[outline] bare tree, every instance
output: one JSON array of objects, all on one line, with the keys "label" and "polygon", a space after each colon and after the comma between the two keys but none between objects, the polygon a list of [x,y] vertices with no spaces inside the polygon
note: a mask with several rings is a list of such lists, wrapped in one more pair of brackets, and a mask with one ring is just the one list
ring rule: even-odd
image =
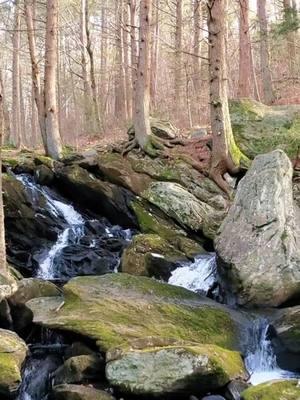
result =
[{"label": "bare tree", "polygon": [[218,184],[218,186],[228,193],[228,187],[223,175],[227,172],[234,174],[238,172],[241,160],[244,158],[237,146],[234,140],[229,113],[227,89],[226,45],[227,35],[227,25],[226,16],[227,4],[226,0],[209,0],[207,4],[208,10],[209,51],[210,94],[210,110],[211,126],[213,137],[212,159],[210,173],[211,178]]},{"label": "bare tree", "polygon": [[251,44],[250,36],[249,15],[249,0],[239,0],[240,13],[239,20],[239,72],[238,93],[238,97],[252,97],[253,92],[252,87],[252,67]]},{"label": "bare tree", "polygon": [[174,76],[175,90],[175,103],[177,111],[182,103],[181,90],[183,70],[182,59],[182,17],[183,19],[182,12],[182,6],[183,8],[182,0],[176,0],[176,16],[175,39],[175,72]]}]

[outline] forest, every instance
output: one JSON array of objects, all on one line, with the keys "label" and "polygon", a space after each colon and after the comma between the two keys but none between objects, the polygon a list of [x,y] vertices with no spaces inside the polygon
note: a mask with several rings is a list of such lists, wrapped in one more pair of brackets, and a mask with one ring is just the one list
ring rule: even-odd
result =
[{"label": "forest", "polygon": [[300,400],[300,0],[0,0],[0,400]]}]

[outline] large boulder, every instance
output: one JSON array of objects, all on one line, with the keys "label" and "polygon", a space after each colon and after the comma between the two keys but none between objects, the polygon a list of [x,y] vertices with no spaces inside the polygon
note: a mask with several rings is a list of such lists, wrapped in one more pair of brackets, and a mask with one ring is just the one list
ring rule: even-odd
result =
[{"label": "large boulder", "polygon": [[230,112],[232,127],[236,142],[245,155],[253,159],[256,155],[269,152],[277,148],[285,151],[291,159],[295,158],[300,144],[300,105],[276,106],[268,106],[250,99],[242,99],[240,100],[232,100],[230,103]]},{"label": "large boulder", "polygon": [[[162,120],[154,117],[150,117],[150,124],[152,133],[157,136],[164,139],[174,139],[176,136],[178,131],[176,127],[172,125],[171,121],[166,120]],[[133,138],[135,133],[134,128],[134,126],[131,126],[128,130],[128,134],[130,138]]]},{"label": "large boulder", "polygon": [[121,262],[121,270],[126,273],[143,276],[154,276],[159,279],[168,280],[173,270],[179,266],[180,262],[187,261],[185,255],[174,247],[167,241],[158,235],[152,234],[139,234],[134,237],[132,242],[124,251]]},{"label": "large boulder", "polygon": [[229,288],[235,295],[239,304],[249,306],[277,306],[300,295],[300,240],[293,201],[292,184],[292,166],[290,161],[283,151],[277,150],[268,154],[256,157],[250,169],[240,184],[233,204],[221,227],[215,244],[219,260],[220,271]]},{"label": "large boulder", "polygon": [[99,215],[104,215],[113,223],[129,227],[136,227],[136,220],[134,215],[130,208],[130,202],[134,200],[134,196],[126,189],[118,186],[111,183],[102,181],[86,170],[77,165],[72,165],[57,169],[56,174],[58,187],[70,198],[86,208],[87,208]]},{"label": "large boulder", "polygon": [[175,393],[192,393],[196,391],[204,394],[212,390],[216,390],[221,387],[225,386],[230,380],[237,378],[242,378],[246,379],[246,375],[243,363],[239,353],[223,349],[213,345],[183,345],[137,349],[108,353],[107,360],[106,374],[109,381],[112,385],[118,387],[124,392],[128,392],[139,395],[146,394],[157,395]]},{"label": "large boulder", "polygon": [[73,278],[63,289],[64,303],[60,297],[42,298],[33,299],[26,304],[34,313],[34,322],[43,326],[71,331],[95,340],[103,352],[120,345],[130,345],[133,340],[151,336],[163,339],[184,340],[201,344],[212,344],[229,349],[237,349],[239,345],[239,327],[244,323],[243,315],[185,289],[173,286],[144,277],[138,277],[123,273],[119,274],[109,274],[102,276],[93,276]]},{"label": "large boulder", "polygon": [[282,380],[277,381],[273,381],[265,383],[252,387],[251,387],[242,393],[242,400],[300,400],[300,388],[297,380],[288,380],[286,381]]},{"label": "large boulder", "polygon": [[101,390],[98,390],[90,386],[78,385],[68,384],[59,385],[54,387],[51,399],[58,400],[115,400],[113,396],[106,392]]},{"label": "large boulder", "polygon": [[200,200],[179,184],[170,182],[153,182],[147,190],[143,192],[142,196],[150,202],[159,208],[169,216],[175,220],[179,225],[188,230],[196,232],[203,232],[204,235],[209,238],[214,238],[215,235],[224,217],[224,213],[221,211],[217,211],[212,207],[206,203]]},{"label": "large boulder", "polygon": [[1,400],[4,396],[4,399],[10,398],[17,389],[21,381],[21,368],[27,353],[27,347],[24,341],[18,337],[15,333],[6,330],[0,329],[0,392]]}]

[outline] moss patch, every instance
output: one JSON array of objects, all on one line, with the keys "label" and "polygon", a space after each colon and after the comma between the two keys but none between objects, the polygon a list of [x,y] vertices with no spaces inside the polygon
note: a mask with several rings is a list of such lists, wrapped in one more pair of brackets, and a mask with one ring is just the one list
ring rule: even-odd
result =
[{"label": "moss patch", "polygon": [[300,400],[300,389],[298,386],[298,381],[294,380],[288,381],[275,381],[261,384],[257,386],[248,389],[242,393],[242,399],[245,400]]}]

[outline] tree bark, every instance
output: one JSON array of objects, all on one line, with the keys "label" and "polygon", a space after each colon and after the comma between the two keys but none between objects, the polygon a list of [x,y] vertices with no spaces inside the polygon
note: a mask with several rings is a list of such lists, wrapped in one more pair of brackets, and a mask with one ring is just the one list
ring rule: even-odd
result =
[{"label": "tree bark", "polygon": [[4,84],[3,79],[2,72],[0,69],[0,90],[2,98],[1,101],[2,101],[3,115],[3,124],[4,122],[3,129],[3,135],[2,142],[4,143],[9,142],[10,134],[10,120],[9,113],[6,101],[6,98],[4,90]]},{"label": "tree bark", "polygon": [[137,70],[138,56],[136,34],[136,0],[128,0],[128,4],[130,9],[130,30],[131,52],[131,65],[132,95],[132,113],[134,117],[135,109],[134,111],[135,103],[136,90]]},{"label": "tree bark", "polygon": [[251,42],[250,37],[249,14],[249,0],[239,0],[240,11],[239,22],[239,71],[238,94],[238,98],[247,97],[253,97],[253,86],[251,81],[252,75]]},{"label": "tree bark", "polygon": [[260,36],[260,64],[261,76],[263,92],[263,99],[266,104],[272,104],[275,99],[271,75],[270,66],[270,61],[268,43],[268,26],[266,10],[266,0],[257,0],[257,8],[259,24]]},{"label": "tree bark", "polygon": [[20,42],[21,38],[20,31],[21,26],[20,25],[21,20],[20,7],[19,0],[15,0],[14,7],[14,21],[13,44],[13,54],[12,87],[12,141],[14,145],[19,149],[21,145],[21,121],[20,98]]},{"label": "tree bark", "polygon": [[3,276],[8,274],[6,260],[6,250],[5,237],[4,214],[3,196],[2,191],[2,150],[4,131],[4,114],[3,99],[1,85],[0,88],[0,272]]},{"label": "tree bark", "polygon": [[228,85],[226,58],[227,25],[226,20],[227,3],[226,0],[209,0],[207,4],[208,8],[209,54],[210,92],[210,115],[213,140],[212,158],[211,163],[210,176],[224,191],[228,193],[228,186],[224,178],[224,174],[228,172],[233,174],[238,172],[242,155],[235,142],[232,131],[228,103],[227,87]]},{"label": "tree bark", "polygon": [[174,76],[175,90],[175,97],[176,111],[179,110],[180,106],[182,103],[181,91],[182,79],[182,22],[182,0],[176,0],[176,18],[175,41],[175,72]]},{"label": "tree bark", "polygon": [[[287,44],[288,52],[289,68],[289,72],[291,77],[295,77],[296,71],[296,61],[297,57],[296,42],[296,36],[294,31],[289,31],[287,34]],[[293,23],[293,18],[297,17],[297,13],[296,4],[290,0],[283,0],[284,12],[284,16],[285,20],[289,23]]]},{"label": "tree bark", "polygon": [[58,23],[58,0],[47,0],[47,7],[46,29],[45,54],[45,77],[44,94],[46,135],[47,143],[47,151],[48,155],[55,159],[61,158],[62,152],[62,146],[59,125],[57,103],[57,90],[56,86],[57,72],[57,45]]},{"label": "tree bark", "polygon": [[124,74],[123,51],[123,31],[122,27],[123,23],[123,0],[116,0],[116,54],[116,64],[115,87],[115,114],[116,118],[123,120],[125,116],[126,107],[125,98],[125,83]]},{"label": "tree bark", "polygon": [[150,70],[151,48],[150,44],[151,26],[151,12],[152,0],[141,0],[140,9],[140,26],[139,49],[136,86],[134,122],[135,133],[135,137],[140,147],[144,149],[147,147],[149,138],[151,134],[150,119]]},{"label": "tree bark", "polygon": [[159,46],[159,34],[160,30],[159,17],[159,5],[158,0],[154,1],[153,14],[153,23],[151,47],[151,78],[150,91],[151,105],[152,109],[155,109],[157,105],[157,76],[158,68]]}]

